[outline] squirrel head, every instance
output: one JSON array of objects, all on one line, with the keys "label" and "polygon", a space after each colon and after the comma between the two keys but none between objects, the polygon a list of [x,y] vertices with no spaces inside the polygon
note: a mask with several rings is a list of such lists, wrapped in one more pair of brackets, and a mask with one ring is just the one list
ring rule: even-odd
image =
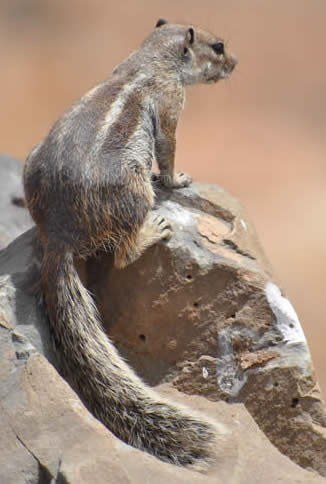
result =
[{"label": "squirrel head", "polygon": [[236,58],[227,51],[224,41],[220,38],[204,30],[199,27],[170,24],[165,19],[159,19],[153,32],[144,42],[144,47],[150,45],[155,47],[153,61],[161,61],[163,66],[167,69],[173,69],[178,71],[181,77],[182,81],[185,85],[199,83],[212,83],[222,79],[228,78],[237,64]]}]

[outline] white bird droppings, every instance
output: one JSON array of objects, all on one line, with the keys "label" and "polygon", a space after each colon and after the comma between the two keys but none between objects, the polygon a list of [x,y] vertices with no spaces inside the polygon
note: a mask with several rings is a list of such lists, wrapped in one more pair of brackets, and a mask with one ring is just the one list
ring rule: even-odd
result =
[{"label": "white bird droppings", "polygon": [[279,287],[271,282],[267,282],[264,289],[266,297],[269,304],[276,319],[276,323],[284,338],[284,340],[290,343],[306,343],[306,339],[297,315],[292,305],[289,300],[282,296]]}]

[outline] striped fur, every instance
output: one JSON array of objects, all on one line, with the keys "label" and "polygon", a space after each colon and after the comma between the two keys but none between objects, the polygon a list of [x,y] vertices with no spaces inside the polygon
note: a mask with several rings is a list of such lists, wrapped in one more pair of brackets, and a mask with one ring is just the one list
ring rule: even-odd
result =
[{"label": "striped fur", "polygon": [[78,393],[86,405],[109,429],[126,442],[150,453],[165,461],[204,470],[217,450],[216,445],[223,437],[210,422],[170,402],[166,402],[144,385],[120,357],[102,329],[94,303],[80,280],[74,265],[74,256],[84,257],[103,247],[113,254],[116,267],[122,268],[136,260],[147,247],[161,239],[171,237],[171,229],[168,222],[153,212],[154,194],[151,182],[152,163],[156,157],[160,170],[162,183],[171,188],[189,185],[190,176],[174,173],[175,135],[178,119],[184,103],[184,89],[187,84],[216,81],[227,76],[237,61],[226,53],[216,55],[211,46],[220,40],[201,29],[190,26],[172,25],[160,22],[158,26],[139,48],[117,67],[106,81],[92,89],[63,113],[44,140],[31,152],[26,161],[24,173],[24,185],[27,204],[37,226],[44,251],[42,287],[49,317],[53,346],[57,357],[58,369]]}]

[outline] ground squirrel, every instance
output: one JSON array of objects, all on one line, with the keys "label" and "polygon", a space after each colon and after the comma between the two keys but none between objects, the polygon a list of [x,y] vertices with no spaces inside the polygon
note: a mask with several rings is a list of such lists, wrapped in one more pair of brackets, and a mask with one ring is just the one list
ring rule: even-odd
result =
[{"label": "ground squirrel", "polygon": [[192,180],[189,176],[174,172],[175,134],[178,118],[183,107],[185,85],[214,82],[228,77],[236,65],[236,59],[227,53],[222,40],[198,27],[172,24],[160,19],[156,27],[139,48],[114,69],[112,75],[73,104],[55,123],[46,137],[27,157],[24,172],[24,186],[27,205],[36,224],[44,252],[42,271],[42,290],[49,318],[51,335],[59,370],[77,392],[91,412],[122,440],[165,461],[202,470],[217,451],[218,433],[212,424],[171,402],[166,401],[144,384],[121,358],[103,331],[93,300],[81,282],[74,264],[74,256],[86,257],[102,247],[113,254],[115,267],[122,268],[136,260],[148,246],[171,235],[171,228],[168,222],[153,211],[154,197],[151,177],[152,163],[156,158],[160,171],[159,179],[163,185],[172,188],[188,186]]}]

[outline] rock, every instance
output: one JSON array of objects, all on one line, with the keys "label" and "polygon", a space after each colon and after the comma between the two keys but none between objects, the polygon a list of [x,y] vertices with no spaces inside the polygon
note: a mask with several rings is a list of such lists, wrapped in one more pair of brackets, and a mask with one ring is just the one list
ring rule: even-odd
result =
[{"label": "rock", "polygon": [[0,325],[13,329],[12,342],[19,359],[30,356],[33,352],[37,351],[45,355],[50,361],[54,361],[51,351],[51,345],[49,340],[48,325],[40,302],[35,297],[35,289],[39,281],[40,274],[41,254],[36,235],[36,229],[32,228],[22,236],[17,238],[5,249],[0,252]]},{"label": "rock", "polygon": [[146,381],[152,385],[171,380],[178,389],[189,394],[200,394],[214,401],[221,399],[231,402],[243,402],[268,437],[280,450],[302,466],[315,469],[326,477],[326,457],[325,408],[316,382],[309,351],[299,320],[292,306],[273,281],[271,268],[258,241],[255,231],[245,211],[238,201],[216,186],[195,184],[191,188],[159,193],[160,212],[170,220],[175,230],[174,235],[168,243],[156,245],[147,251],[141,259],[123,271],[113,269],[109,255],[88,261],[86,269],[88,283],[95,295],[107,331],[123,355]]},{"label": "rock", "polygon": [[6,155],[0,155],[0,206],[1,210],[0,225],[0,249],[3,248],[14,239],[32,226],[32,221],[26,209],[24,209],[24,198],[22,182],[23,163]]},{"label": "rock", "polygon": [[[243,405],[219,401],[244,402],[258,424],[283,452],[302,465],[326,475],[323,466],[326,461],[325,410],[316,386],[309,353],[299,322],[292,308],[272,282],[271,271],[248,218],[237,201],[216,186],[194,184],[190,189],[158,193],[159,209],[174,225],[174,235],[168,243],[161,243],[147,251],[141,259],[123,271],[113,270],[110,256],[106,254],[79,264],[81,276],[94,293],[108,332],[122,353],[150,385],[165,383],[159,390],[210,415],[231,430],[216,469],[206,476],[168,465],[122,443],[90,415],[77,397],[40,353],[55,365],[49,342],[47,322],[41,303],[35,297],[42,254],[33,228],[18,238],[0,253],[0,408],[5,431],[1,436],[0,445],[5,448],[0,468],[5,470],[5,483],[63,483],[144,482],[145,475],[149,482],[204,482],[225,483],[324,482],[323,478],[302,469],[278,452],[261,433]],[[193,396],[178,393],[171,385]]]},{"label": "rock", "polygon": [[[1,369],[0,392],[1,404],[0,408],[2,427],[6,431],[1,433],[0,442],[1,484],[90,484],[126,484],[143,484],[146,477],[146,482],[186,484],[191,483],[223,484],[227,482],[237,483],[268,484],[292,482],[310,484],[323,483],[324,479],[300,468],[278,452],[262,433],[241,404],[230,406],[223,402],[214,404],[200,397],[187,397],[187,403],[225,424],[232,430],[229,453],[222,455],[217,467],[206,476],[164,463],[119,441],[99,422],[89,414],[76,395],[43,356],[37,353],[22,361],[16,357],[10,343],[10,330],[0,329],[2,349],[6,338],[8,343],[5,369]],[[183,401],[167,384],[160,391],[166,396]]]}]

